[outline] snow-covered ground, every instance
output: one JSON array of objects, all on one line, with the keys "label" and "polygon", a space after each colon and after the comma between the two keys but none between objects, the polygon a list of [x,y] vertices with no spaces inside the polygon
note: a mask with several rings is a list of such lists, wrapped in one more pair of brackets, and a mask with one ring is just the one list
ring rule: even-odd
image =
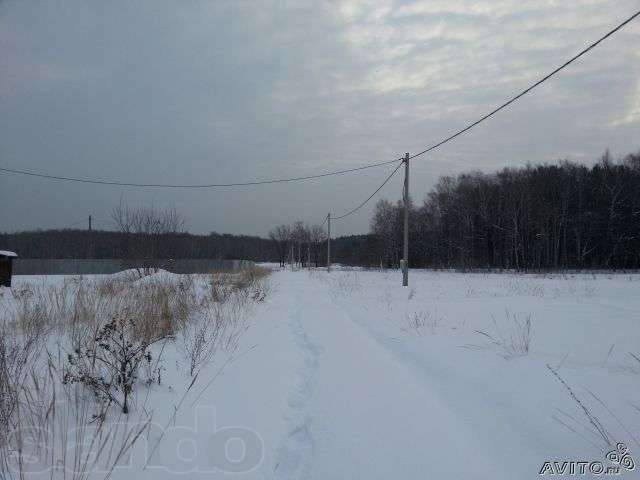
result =
[{"label": "snow-covered ground", "polygon": [[[602,478],[610,475],[568,475],[569,470],[622,466],[618,478],[638,478],[640,470],[640,359],[640,318],[640,275],[617,274],[543,275],[455,273],[411,271],[410,288],[401,288],[399,272],[355,271],[273,271],[269,296],[253,308],[238,348],[231,356],[221,356],[201,371],[198,385],[182,400],[190,378],[175,344],[166,345],[164,382],[149,389],[147,404],[154,408],[153,425],[136,444],[125,467],[116,468],[111,479],[176,478],[177,473],[188,473],[188,478],[324,479],[533,479],[566,468],[567,478]],[[628,447],[624,463],[622,451],[608,460],[604,457],[620,441]],[[14,289],[35,278],[18,277]],[[628,470],[629,459],[635,460],[635,470]],[[142,467],[157,443],[148,466]]]}]

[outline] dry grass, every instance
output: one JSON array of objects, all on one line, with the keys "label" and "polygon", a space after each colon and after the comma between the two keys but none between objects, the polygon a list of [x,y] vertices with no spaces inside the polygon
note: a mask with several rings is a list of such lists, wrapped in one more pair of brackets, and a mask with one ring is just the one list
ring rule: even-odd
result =
[{"label": "dry grass", "polygon": [[[202,368],[211,362],[219,351],[234,352],[253,308],[270,294],[269,270],[257,267],[240,273],[208,276],[178,275],[161,272],[142,278],[126,272],[98,279],[67,278],[59,282],[26,284],[12,289],[8,299],[5,295],[0,316],[0,478],[26,478],[34,467],[51,471],[51,478],[85,479],[98,467],[101,478],[107,478],[140,436],[151,420],[146,414],[153,406],[147,406],[148,390],[143,403],[134,402],[135,408],[130,415],[123,415],[115,402],[91,395],[84,384],[63,383],[64,373],[68,365],[68,354],[80,348],[84,351],[91,350],[101,329],[114,318],[135,318],[132,340],[145,343],[164,338],[162,349],[173,341],[184,356],[193,380],[188,389],[193,387]],[[147,382],[136,382],[135,389],[160,381],[162,352],[148,365]]]},{"label": "dry grass", "polygon": [[15,417],[20,404],[20,394],[24,385],[28,383],[32,371],[31,369],[43,349],[43,338],[39,331],[29,331],[21,334],[6,324],[0,325],[0,447],[7,444],[7,437],[15,424]]},{"label": "dry grass", "polygon": [[604,450],[615,444],[611,434],[600,419],[594,413],[575,393],[569,385],[560,375],[557,370],[547,364],[547,368],[555,378],[559,381],[578,408],[584,418],[586,423],[577,418],[569,413],[558,410],[560,416],[553,416],[554,419],[579,436],[596,447]]},{"label": "dry grass", "polygon": [[422,311],[417,311],[412,314],[405,314],[405,331],[413,333],[419,336],[424,335],[426,329],[432,334],[436,334],[438,328],[444,318],[438,315],[437,311],[424,310]]},{"label": "dry grass", "polygon": [[222,274],[218,273],[210,275],[206,301],[218,304],[226,303],[235,296],[247,301],[263,302],[270,293],[271,285],[266,279],[272,270],[262,267],[255,266],[238,273],[231,274],[225,273]]},{"label": "dry grass", "polygon": [[[578,396],[575,391],[559,373],[558,368],[547,364],[547,368],[565,390],[575,405],[577,413],[567,412],[557,408],[557,414],[552,417],[569,430],[591,445],[607,454],[607,459],[617,449],[619,455],[623,455],[628,450],[627,443],[631,442],[640,449],[640,439],[634,431],[635,422],[619,417],[606,402],[590,389],[583,387],[589,402]],[[625,463],[620,465],[632,471],[635,465],[627,459]],[[633,355],[634,359],[640,362],[640,358]],[[626,443],[620,442],[621,439],[625,439]],[[639,411],[636,406],[632,404]]]},{"label": "dry grass", "polygon": [[493,327],[492,331],[475,330],[475,332],[483,338],[485,342],[478,344],[467,345],[466,348],[479,349],[490,349],[495,350],[498,355],[506,359],[528,355],[530,351],[532,336],[532,322],[531,315],[527,315],[524,319],[520,319],[517,315],[506,311],[506,325],[501,327],[498,323],[495,318],[492,318]]},{"label": "dry grass", "polygon": [[11,305],[2,317],[22,332],[43,332],[51,330],[67,334],[71,332],[76,336],[81,333],[95,332],[104,323],[115,317],[132,315],[141,320],[137,334],[144,339],[169,336],[174,334],[188,319],[193,312],[201,307],[193,286],[192,276],[156,275],[137,280],[133,275],[118,275],[95,280],[81,278],[68,278],[57,284],[28,284],[14,290]]},{"label": "dry grass", "polygon": [[[122,461],[151,421],[151,417],[144,412],[135,420],[117,413],[110,402],[88,401],[84,391],[80,386],[63,384],[54,357],[48,357],[44,375],[31,366],[25,384],[18,386],[18,400],[11,429],[0,447],[0,478],[28,478],[37,474],[58,478],[83,480],[97,474],[106,479]],[[108,418],[114,414],[117,418]]]},{"label": "dry grass", "polygon": [[[597,289],[588,279],[582,278],[574,278],[571,276],[530,276],[514,275],[498,282],[498,286],[501,292],[507,296],[518,296],[522,295],[543,298],[580,297],[584,298],[591,297],[597,294]],[[563,282],[547,282],[545,280],[562,278]]]}]

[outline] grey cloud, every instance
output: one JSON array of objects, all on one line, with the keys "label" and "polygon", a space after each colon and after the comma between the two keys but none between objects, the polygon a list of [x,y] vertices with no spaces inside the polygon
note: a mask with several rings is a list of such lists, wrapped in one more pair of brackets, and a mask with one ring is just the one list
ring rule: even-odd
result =
[{"label": "grey cloud", "polygon": [[[635,1],[591,0],[570,3],[508,0],[472,2],[397,2],[392,0],[325,2],[271,1],[266,2],[145,0],[136,2],[49,2],[13,0],[0,4],[0,69],[8,74],[0,75],[0,163],[13,167],[80,176],[161,182],[233,181],[305,174],[396,158],[405,151],[415,152],[476,118],[561,62],[637,8]],[[640,28],[625,30],[540,90],[470,134],[414,164],[413,192],[419,200],[439,176],[471,169],[490,169],[568,156],[579,161],[591,161],[608,146],[617,154],[638,149],[637,133],[640,122],[640,63],[637,56]],[[174,205],[188,216],[191,229],[265,234],[272,224],[297,218],[319,222],[329,209],[340,214],[366,197],[387,176],[384,168],[353,175],[302,184],[204,192],[113,189],[54,183],[0,175],[0,223],[3,229],[66,225],[90,213],[104,218],[121,197],[134,204]],[[370,209],[335,227],[338,233],[367,231]],[[394,180],[381,194],[399,198],[399,183]]]}]

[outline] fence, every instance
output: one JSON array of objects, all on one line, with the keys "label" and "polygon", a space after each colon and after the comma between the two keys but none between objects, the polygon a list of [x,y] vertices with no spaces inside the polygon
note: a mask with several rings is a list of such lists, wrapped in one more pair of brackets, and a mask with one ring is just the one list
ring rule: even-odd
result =
[{"label": "fence", "polygon": [[159,268],[180,274],[222,272],[237,272],[252,266],[253,262],[245,260],[195,259],[126,260],[114,259],[30,259],[16,258],[13,263],[13,275],[77,275],[100,274],[112,274],[126,269],[147,267],[154,268]]}]

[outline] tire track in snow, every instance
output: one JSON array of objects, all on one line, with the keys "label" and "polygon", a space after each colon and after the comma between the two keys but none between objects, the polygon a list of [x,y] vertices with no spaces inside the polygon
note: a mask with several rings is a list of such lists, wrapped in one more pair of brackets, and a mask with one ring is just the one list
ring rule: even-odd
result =
[{"label": "tire track in snow", "polygon": [[277,449],[276,460],[274,471],[275,478],[290,479],[301,479],[308,478],[310,474],[310,468],[314,450],[314,441],[311,429],[312,419],[309,409],[309,403],[312,397],[316,386],[319,357],[323,349],[311,342],[303,326],[300,307],[301,300],[298,294],[292,301],[292,309],[289,314],[288,324],[296,345],[302,354],[302,367],[298,374],[298,381],[288,398],[287,403],[289,411],[285,418],[287,422],[287,433]]}]

